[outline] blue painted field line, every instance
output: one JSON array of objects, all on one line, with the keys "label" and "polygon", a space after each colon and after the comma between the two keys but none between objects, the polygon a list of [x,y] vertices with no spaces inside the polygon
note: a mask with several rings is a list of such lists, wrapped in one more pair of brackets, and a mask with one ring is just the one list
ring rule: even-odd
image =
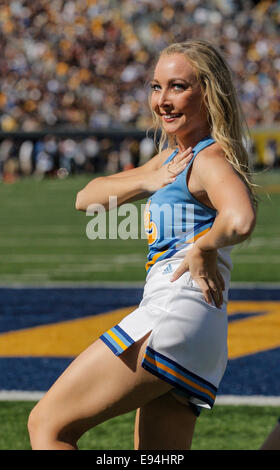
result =
[{"label": "blue painted field line", "polygon": [[[81,318],[108,312],[112,310],[139,304],[143,294],[143,288],[137,287],[128,288],[124,287],[52,287],[48,288],[44,287],[2,287],[0,290],[0,333],[25,328]],[[250,287],[238,288],[229,289],[229,300],[280,301],[280,288]]]}]

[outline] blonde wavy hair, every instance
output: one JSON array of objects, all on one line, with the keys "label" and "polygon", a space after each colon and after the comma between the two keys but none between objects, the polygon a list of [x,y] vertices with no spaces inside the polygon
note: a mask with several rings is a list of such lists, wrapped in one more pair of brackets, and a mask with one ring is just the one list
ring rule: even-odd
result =
[{"label": "blonde wavy hair", "polygon": [[[252,172],[250,166],[250,161],[248,153],[246,149],[246,142],[248,142],[249,131],[235,88],[231,70],[219,51],[211,44],[206,41],[200,40],[189,40],[179,43],[173,43],[161,51],[158,60],[162,55],[183,54],[191,64],[196,72],[198,80],[200,84],[203,97],[208,113],[208,118],[211,130],[211,135],[214,140],[220,144],[225,153],[227,159],[247,186],[252,198],[255,207],[257,207],[257,198],[255,192],[256,185],[252,183]],[[176,147],[176,136],[168,135],[162,127],[160,118],[152,109],[150,105],[153,118],[154,138],[156,144],[156,137],[159,129],[161,132],[160,139],[157,146],[160,153],[167,140],[168,146],[172,148]]]}]

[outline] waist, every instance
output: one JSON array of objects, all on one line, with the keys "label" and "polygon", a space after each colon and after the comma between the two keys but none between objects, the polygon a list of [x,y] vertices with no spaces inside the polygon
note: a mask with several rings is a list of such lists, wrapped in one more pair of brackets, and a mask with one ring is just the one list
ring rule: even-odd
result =
[{"label": "waist", "polygon": [[[163,265],[168,261],[172,260],[173,261],[179,260],[183,260],[188,250],[189,250],[194,246],[194,242],[185,244],[179,249],[169,249],[162,252],[156,252],[150,260],[146,263],[147,277],[151,270],[155,265],[159,266],[159,263]],[[231,256],[232,246],[226,246],[228,247],[219,248],[217,251],[217,263],[218,267],[226,270],[230,273],[233,267]]]},{"label": "waist", "polygon": [[[174,283],[170,283],[170,278],[175,271],[180,265],[184,258],[188,250],[192,248],[193,244],[177,253],[174,256],[160,260],[153,265],[147,274],[144,293],[149,294],[149,298],[153,297],[156,301],[155,304],[161,303],[165,299],[168,292],[172,291],[181,285],[194,292],[202,292],[199,286],[192,276],[189,270],[182,274],[180,278]],[[228,302],[228,294],[230,283],[231,271],[228,256],[229,249],[225,250],[226,254],[222,248],[220,254],[218,251],[217,266],[224,280],[225,284],[225,289],[223,292],[223,296],[225,304]]]}]

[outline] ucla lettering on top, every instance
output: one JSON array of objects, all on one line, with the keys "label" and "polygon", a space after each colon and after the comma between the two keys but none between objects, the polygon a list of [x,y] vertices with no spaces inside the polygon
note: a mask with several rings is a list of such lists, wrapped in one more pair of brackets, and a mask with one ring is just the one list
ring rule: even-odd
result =
[{"label": "ucla lettering on top", "polygon": [[148,240],[150,246],[157,242],[157,244],[167,241],[172,242],[184,241],[188,238],[193,239],[194,233],[194,207],[190,204],[174,204],[174,205],[167,203],[160,205],[156,203],[151,203],[150,199],[146,205],[144,219],[145,228]]}]

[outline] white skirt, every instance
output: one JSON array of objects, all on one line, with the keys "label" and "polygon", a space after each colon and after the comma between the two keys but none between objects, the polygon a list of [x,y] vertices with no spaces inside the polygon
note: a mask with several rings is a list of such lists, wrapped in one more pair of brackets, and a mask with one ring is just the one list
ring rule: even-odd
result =
[{"label": "white skirt", "polygon": [[119,355],[149,332],[148,344],[141,364],[146,370],[174,386],[173,391],[188,398],[191,403],[207,408],[212,408],[215,400],[218,388],[227,364],[227,331],[228,327],[227,312],[227,304],[231,265],[229,250],[219,250],[218,267],[225,281],[224,302],[220,309],[207,303],[199,287],[191,277],[189,272],[184,273],[177,281],[170,282],[171,275],[178,267],[185,255],[186,250],[181,250],[171,258],[156,262],[147,275],[143,296],[138,308],[128,315],[100,337],[115,354]]}]

